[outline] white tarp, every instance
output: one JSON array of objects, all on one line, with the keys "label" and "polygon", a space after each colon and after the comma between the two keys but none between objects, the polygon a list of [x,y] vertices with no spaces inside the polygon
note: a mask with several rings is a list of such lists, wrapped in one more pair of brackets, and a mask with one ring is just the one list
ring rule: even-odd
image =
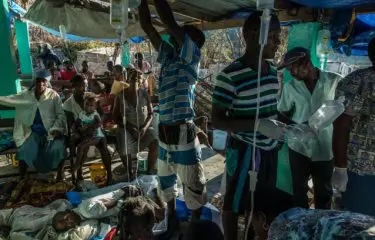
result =
[{"label": "white tarp", "polygon": [[[70,4],[64,4],[64,6],[60,8],[54,7],[52,1],[42,0],[36,0],[34,4],[29,9],[24,18],[38,25],[50,28],[59,31],[59,26],[64,25],[68,34],[71,34],[83,37],[102,39],[116,39],[117,37],[115,31],[110,24],[110,17],[109,13],[93,11],[86,8],[77,7]],[[142,36],[145,34],[141,29],[139,23],[133,23],[126,29],[127,37]],[[163,30],[160,28],[155,28],[159,31]]]}]

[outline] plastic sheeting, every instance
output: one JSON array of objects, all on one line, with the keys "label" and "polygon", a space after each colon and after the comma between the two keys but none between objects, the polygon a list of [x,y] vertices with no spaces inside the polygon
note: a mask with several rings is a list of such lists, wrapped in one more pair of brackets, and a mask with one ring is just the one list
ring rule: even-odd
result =
[{"label": "plastic sheeting", "polygon": [[[110,24],[108,13],[96,12],[83,8],[79,8],[66,4],[61,8],[54,8],[52,1],[37,0],[30,8],[24,17],[34,25],[41,27],[52,34],[58,36],[60,35],[58,30],[60,25],[65,25],[67,32],[66,39],[73,41],[80,41],[97,40],[111,42],[119,42],[115,31]],[[130,24],[126,30],[129,37],[140,36],[144,35],[144,33],[141,29],[138,22],[135,24]],[[134,42],[138,42],[142,39],[135,39]],[[162,29],[157,27],[159,32]]]},{"label": "plastic sheeting", "polygon": [[352,9],[346,9],[337,11],[334,16],[330,26],[331,36],[331,45],[335,51],[349,56],[353,55],[358,56],[366,56],[367,52],[368,44],[371,39],[375,37],[375,14],[366,14],[358,15],[355,21],[353,29],[349,38],[344,42],[338,41],[338,38],[346,34],[350,26],[350,20],[352,16]]},{"label": "plastic sheeting", "polygon": [[374,0],[291,0],[294,2],[303,5],[311,7],[324,8],[349,8],[359,6],[361,5],[374,4],[375,2]]}]

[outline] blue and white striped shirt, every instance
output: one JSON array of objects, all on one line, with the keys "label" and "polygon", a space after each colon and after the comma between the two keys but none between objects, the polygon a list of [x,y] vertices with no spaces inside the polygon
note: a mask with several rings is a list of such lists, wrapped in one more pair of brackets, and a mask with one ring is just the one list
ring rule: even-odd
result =
[{"label": "blue and white striped shirt", "polygon": [[198,72],[201,52],[198,46],[192,41],[188,35],[185,35],[185,40],[181,49],[174,48],[166,42],[163,41],[159,52],[158,61],[162,64],[160,73],[159,84],[160,123],[169,124],[185,120],[191,120],[195,117],[194,108],[194,85],[198,78]]}]

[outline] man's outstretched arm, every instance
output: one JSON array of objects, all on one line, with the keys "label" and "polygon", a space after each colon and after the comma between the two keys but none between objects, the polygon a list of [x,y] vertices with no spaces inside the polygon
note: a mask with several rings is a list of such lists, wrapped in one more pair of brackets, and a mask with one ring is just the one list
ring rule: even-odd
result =
[{"label": "man's outstretched arm", "polygon": [[178,25],[174,18],[173,13],[169,5],[166,0],[154,0],[154,4],[158,14],[161,20],[166,26],[169,33],[174,36],[180,46],[183,46],[184,42],[184,32],[182,28]]},{"label": "man's outstretched arm", "polygon": [[142,0],[139,9],[139,14],[140,24],[145,33],[147,34],[152,44],[156,50],[159,50],[162,42],[161,36],[159,34],[152,24],[151,18],[151,14],[148,5],[147,0]]}]

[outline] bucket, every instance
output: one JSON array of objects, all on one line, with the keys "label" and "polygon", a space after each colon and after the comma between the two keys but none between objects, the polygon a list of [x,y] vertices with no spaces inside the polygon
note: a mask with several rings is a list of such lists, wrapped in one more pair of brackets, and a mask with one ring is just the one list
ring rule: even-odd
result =
[{"label": "bucket", "polygon": [[214,131],[213,129],[213,148],[216,150],[221,151],[225,150],[226,146],[227,138],[228,135],[227,132],[220,130],[215,129]]},{"label": "bucket", "polygon": [[12,159],[12,165],[14,168],[18,168],[19,166],[19,162],[16,158],[16,154],[12,154],[11,161]]},{"label": "bucket", "polygon": [[101,163],[93,163],[95,164],[91,164],[89,167],[90,172],[91,180],[94,184],[98,186],[102,186],[106,185],[107,175],[107,173],[103,164]]},{"label": "bucket", "polygon": [[147,166],[148,152],[144,151],[142,152],[137,153],[137,158],[138,170],[141,172],[146,172],[147,170]]}]

